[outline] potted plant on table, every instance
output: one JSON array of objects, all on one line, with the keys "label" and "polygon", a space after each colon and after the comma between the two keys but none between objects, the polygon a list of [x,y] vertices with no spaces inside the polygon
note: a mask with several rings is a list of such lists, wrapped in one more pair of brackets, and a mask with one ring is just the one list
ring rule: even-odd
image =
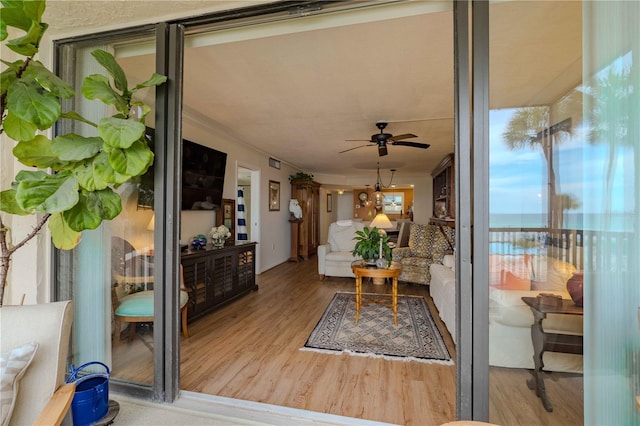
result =
[{"label": "potted plant on table", "polygon": [[[375,227],[370,228],[365,226],[362,231],[356,231],[355,237],[353,238],[356,242],[352,255],[359,256],[368,264],[375,265],[379,267],[388,267],[391,262],[391,249],[389,245],[389,238],[386,234]],[[379,265],[377,261],[382,259]]]}]

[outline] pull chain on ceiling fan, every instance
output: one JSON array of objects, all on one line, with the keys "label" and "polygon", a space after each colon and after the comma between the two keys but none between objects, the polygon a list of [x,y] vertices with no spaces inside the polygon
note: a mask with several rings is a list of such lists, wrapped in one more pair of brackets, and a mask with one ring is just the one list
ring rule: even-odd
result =
[{"label": "pull chain on ceiling fan", "polygon": [[[427,149],[430,145],[425,143],[405,141],[400,139],[414,138],[418,136],[410,133],[395,136],[389,133],[385,133],[384,130],[387,126],[388,123],[384,121],[377,121],[376,126],[380,131],[380,133],[372,135],[370,140],[345,140],[348,141],[365,141],[371,143],[369,144],[363,145],[345,150],[339,153],[343,153],[363,147],[370,146],[377,146],[379,157],[388,155],[387,143],[388,141],[392,145],[413,147],[416,148]],[[376,145],[369,145],[374,144]]]}]

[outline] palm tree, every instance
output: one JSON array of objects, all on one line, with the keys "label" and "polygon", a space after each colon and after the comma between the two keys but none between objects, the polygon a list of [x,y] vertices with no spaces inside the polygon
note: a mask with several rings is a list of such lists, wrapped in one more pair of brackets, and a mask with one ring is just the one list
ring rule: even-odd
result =
[{"label": "palm tree", "polygon": [[[541,149],[547,164],[549,200],[548,211],[549,228],[558,228],[562,221],[562,215],[556,203],[558,199],[556,192],[556,175],[553,166],[553,151],[554,143],[559,143],[571,135],[571,117],[550,126],[550,106],[536,106],[519,108],[509,122],[503,136],[508,147],[512,150],[528,148],[533,149]],[[571,104],[573,93],[563,99],[559,104],[567,106]]]},{"label": "palm tree", "polygon": [[573,195],[564,193],[565,194],[557,194],[555,200],[555,205],[557,209],[558,217],[557,219],[558,227],[557,229],[562,229],[563,224],[564,212],[567,210],[574,210],[580,207],[581,205],[580,201]]}]

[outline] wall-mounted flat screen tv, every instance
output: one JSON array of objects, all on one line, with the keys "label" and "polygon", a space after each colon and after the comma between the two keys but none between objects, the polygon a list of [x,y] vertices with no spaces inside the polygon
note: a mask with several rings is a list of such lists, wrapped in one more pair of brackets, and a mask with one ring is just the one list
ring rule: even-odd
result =
[{"label": "wall-mounted flat screen tv", "polygon": [[206,210],[221,209],[223,193],[227,154],[223,152],[183,139],[182,178],[182,201],[181,206],[182,210]]},{"label": "wall-mounted flat screen tv", "polygon": [[[182,191],[181,210],[212,210],[221,208],[227,157],[226,153],[183,139],[182,176]],[[154,202],[154,168],[153,164],[141,178],[138,199],[138,208],[145,208],[152,209]],[[145,137],[150,147],[155,153],[154,129],[147,127]]]}]

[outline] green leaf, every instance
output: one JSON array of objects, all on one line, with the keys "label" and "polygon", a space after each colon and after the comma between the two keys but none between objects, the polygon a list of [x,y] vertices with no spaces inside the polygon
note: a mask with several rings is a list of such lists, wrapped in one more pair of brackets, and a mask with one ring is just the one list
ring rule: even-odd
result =
[{"label": "green leaf", "polygon": [[24,8],[25,14],[33,20],[37,22],[41,22],[42,16],[45,10],[46,4],[45,0],[31,0],[22,2]]},{"label": "green leaf", "polygon": [[92,162],[87,169],[87,174],[86,178],[89,179],[85,187],[89,190],[91,184],[95,188],[92,190],[101,190],[106,188],[109,183],[115,183],[117,178],[116,173],[113,169],[108,160],[108,154],[105,152],[101,152]]},{"label": "green leaf", "polygon": [[69,119],[85,123],[93,127],[97,128],[97,124],[83,117],[78,113],[74,111],[70,111],[61,114],[61,118]]},{"label": "green leaf", "polygon": [[0,41],[4,41],[8,36],[7,26],[3,20],[0,20]]},{"label": "green leaf", "polygon": [[98,126],[98,132],[107,145],[112,147],[125,149],[130,147],[134,142],[142,138],[145,130],[145,126],[144,124],[131,119],[125,119],[110,117],[101,119],[101,120]]},{"label": "green leaf", "polygon": [[41,90],[38,84],[33,80],[24,79],[16,82],[9,87],[7,94],[7,108],[22,119],[34,123],[41,130],[49,129],[58,119],[61,113],[61,107],[58,98],[49,92]]},{"label": "green leaf", "polygon": [[135,88],[137,90],[148,87],[157,86],[161,85],[167,81],[167,77],[166,76],[155,73],[153,73],[151,77],[151,78],[146,81],[136,85]]},{"label": "green leaf", "polygon": [[32,22],[30,27],[25,35],[8,41],[5,45],[16,53],[29,57],[34,56],[38,51],[38,47],[41,39],[47,27],[47,24],[36,22]]},{"label": "green leaf", "polygon": [[110,188],[106,188],[105,190],[99,191],[87,194],[87,203],[93,210],[98,212],[100,216],[103,220],[111,220],[119,215],[122,209],[121,200],[120,196]]},{"label": "green leaf", "polygon": [[32,140],[35,136],[37,128],[33,123],[21,119],[10,111],[9,111],[3,123],[4,129],[7,135],[12,139],[16,141],[27,141]]},{"label": "green leaf", "polygon": [[18,184],[23,181],[32,180],[37,181],[43,179],[49,174],[43,171],[36,171],[22,170],[17,173],[15,179]]},{"label": "green leaf", "polygon": [[[12,83],[17,80],[17,70],[13,70],[13,64],[3,61],[1,62],[9,67],[0,74],[0,93],[5,94]],[[23,61],[17,61],[16,63],[23,63]]]},{"label": "green leaf", "polygon": [[126,100],[110,86],[109,80],[104,76],[98,74],[94,74],[86,77],[83,81],[81,92],[88,99],[93,100],[97,99],[108,105],[114,105],[116,109],[124,114],[128,114],[128,105]]},{"label": "green leaf", "polygon": [[63,217],[65,221],[72,230],[79,232],[89,229],[96,229],[102,221],[99,209],[96,208],[93,198],[93,192],[83,193],[80,195],[78,203],[71,208],[63,213]]},{"label": "green leaf", "polygon": [[138,140],[128,149],[114,149],[109,154],[109,161],[114,170],[119,173],[131,176],[137,176],[143,174],[153,162],[154,154],[142,140]]},{"label": "green leaf", "polygon": [[81,238],[81,233],[73,230],[68,226],[63,217],[62,213],[55,213],[50,216],[48,223],[48,226],[51,233],[52,240],[56,248],[63,250],[69,250],[77,246]]},{"label": "green leaf", "polygon": [[104,141],[98,137],[85,137],[71,133],[56,137],[53,142],[51,147],[54,154],[57,155],[60,160],[67,161],[78,161],[90,158],[96,155],[101,149]]},{"label": "green leaf", "polygon": [[8,26],[14,27],[23,30],[24,32],[28,32],[32,24],[32,19],[27,15],[22,7],[18,4],[3,7],[0,16],[2,23],[5,27]]},{"label": "green leaf", "polygon": [[128,92],[126,75],[113,56],[109,53],[103,50],[97,49],[92,52],[92,54],[94,57],[108,72],[114,80],[115,87],[122,92],[124,93]]},{"label": "green leaf", "polygon": [[21,215],[26,215],[30,213],[21,208],[18,204],[16,198],[16,190],[10,189],[0,192],[0,210],[10,214]]},{"label": "green leaf", "polygon": [[53,213],[67,210],[77,204],[79,197],[78,193],[79,187],[76,177],[67,172],[51,175],[46,175],[43,179],[37,180],[23,180],[18,183],[16,198],[20,207],[25,210],[31,212],[44,212]]},{"label": "green leaf", "polygon": [[93,161],[93,171],[96,184],[103,182],[118,184],[128,181],[132,176],[116,172],[109,161],[109,153],[103,152]]},{"label": "green leaf", "polygon": [[[73,171],[78,181],[80,188],[89,191],[94,191],[97,189],[103,189],[107,187],[107,183],[103,180],[96,181],[94,174],[94,166],[95,158],[93,161],[89,161],[81,163],[76,166]],[[101,153],[99,155],[105,155],[107,154]]]},{"label": "green leaf", "polygon": [[49,70],[39,61],[31,61],[25,72],[25,76],[32,76],[38,83],[42,87],[59,97],[67,99],[73,97],[75,93],[72,87]]},{"label": "green leaf", "polygon": [[52,149],[50,140],[42,135],[38,135],[30,141],[21,141],[14,147],[13,152],[14,156],[23,164],[30,167],[59,169],[62,163]]}]

